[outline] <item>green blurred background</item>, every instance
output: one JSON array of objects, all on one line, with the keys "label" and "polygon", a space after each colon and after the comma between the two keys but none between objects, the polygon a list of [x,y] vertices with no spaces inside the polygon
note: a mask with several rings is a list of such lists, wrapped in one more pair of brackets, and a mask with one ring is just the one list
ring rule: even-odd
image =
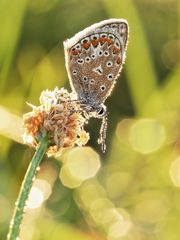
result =
[{"label": "green blurred background", "polygon": [[22,115],[30,110],[26,102],[38,105],[41,91],[45,89],[53,90],[56,86],[70,89],[64,62],[63,41],[93,23],[110,18],[124,18],[128,20],[130,28],[130,35],[126,63],[112,95],[107,101],[109,116],[107,139],[107,154],[102,154],[97,143],[98,131],[96,126],[100,127],[100,121],[92,119],[87,127],[91,137],[87,147],[74,149],[67,151],[58,159],[49,158],[45,157],[33,186],[27,206],[27,213],[22,224],[20,240],[44,240],[48,239],[75,240],[105,240],[178,240],[180,235],[180,88],[180,0],[174,0],[35,0],[0,0],[0,239],[5,239],[13,209],[22,180],[34,150],[22,144],[21,134],[22,130],[21,121]]}]

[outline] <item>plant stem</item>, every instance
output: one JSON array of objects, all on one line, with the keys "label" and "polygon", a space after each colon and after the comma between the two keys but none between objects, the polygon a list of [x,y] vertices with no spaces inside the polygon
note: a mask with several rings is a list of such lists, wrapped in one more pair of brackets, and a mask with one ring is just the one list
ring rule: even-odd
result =
[{"label": "plant stem", "polygon": [[24,212],[24,210],[29,194],[31,188],[39,165],[48,146],[48,140],[47,136],[42,136],[39,142],[39,145],[30,163],[26,173],[23,181],[21,187],[14,211],[12,219],[10,223],[9,230],[9,232],[7,236],[7,240],[17,240],[19,235],[20,230],[20,226],[23,218]]}]

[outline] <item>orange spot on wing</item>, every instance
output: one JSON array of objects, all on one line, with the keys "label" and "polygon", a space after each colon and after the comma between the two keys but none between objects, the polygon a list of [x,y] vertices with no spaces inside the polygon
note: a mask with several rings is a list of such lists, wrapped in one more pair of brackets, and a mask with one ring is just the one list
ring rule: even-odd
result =
[{"label": "orange spot on wing", "polygon": [[99,41],[102,46],[106,41],[107,38],[99,38]]},{"label": "orange spot on wing", "polygon": [[118,54],[120,51],[120,49],[116,47],[113,47],[113,54]]},{"label": "orange spot on wing", "polygon": [[116,63],[120,65],[121,63],[122,65],[122,60],[119,56],[116,62],[118,62]]},{"label": "orange spot on wing", "polygon": [[82,51],[75,49],[71,49],[70,52],[72,55],[77,55]]},{"label": "orange spot on wing", "polygon": [[98,43],[98,40],[94,39],[95,40],[91,40],[92,45],[95,47],[97,47]]},{"label": "orange spot on wing", "polygon": [[82,48],[86,49],[87,50],[90,46],[90,42],[85,42],[82,44]]},{"label": "orange spot on wing", "polygon": [[108,46],[114,43],[112,39],[106,38],[106,40],[108,44]]}]

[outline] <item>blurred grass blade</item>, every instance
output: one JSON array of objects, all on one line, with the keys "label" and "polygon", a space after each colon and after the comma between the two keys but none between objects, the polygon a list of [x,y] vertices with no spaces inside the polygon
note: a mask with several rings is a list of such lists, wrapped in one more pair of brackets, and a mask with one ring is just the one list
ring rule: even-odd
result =
[{"label": "blurred grass blade", "polygon": [[162,93],[164,97],[165,100],[166,98],[165,105],[167,109],[167,106],[170,110],[173,106],[173,108],[179,109],[180,105],[179,97],[180,95],[180,63],[171,73],[167,78],[165,81],[165,83],[162,89]]},{"label": "blurred grass blade", "polygon": [[119,1],[115,0],[103,0],[105,8],[111,18],[124,18],[128,20],[130,29],[130,35],[128,48],[127,53],[127,58],[125,66],[127,73],[129,86],[133,100],[135,110],[137,114],[141,114],[142,109],[147,100],[151,94],[156,88],[157,83],[157,79],[153,64],[151,55],[141,20],[139,18],[139,14],[137,10],[133,0],[123,0]]},{"label": "blurred grass blade", "polygon": [[180,103],[179,99],[180,93],[180,67],[178,64],[177,66],[167,77],[164,82],[164,85],[159,89],[155,89],[157,90],[151,95],[143,109],[143,116],[152,116],[156,115],[161,112],[165,111],[178,110],[180,107]]},{"label": "blurred grass blade", "polygon": [[0,122],[0,135],[1,135],[8,138],[20,143],[22,143],[23,140],[22,139],[23,130],[22,123],[22,119],[19,117],[11,113],[5,108],[0,106],[0,117],[1,115]]},{"label": "blurred grass blade", "polygon": [[0,91],[3,91],[8,73],[13,57],[17,44],[20,34],[24,15],[26,4],[26,0],[13,0],[15,1],[7,0],[3,0],[1,1],[0,2],[0,21],[1,25],[0,44]]}]

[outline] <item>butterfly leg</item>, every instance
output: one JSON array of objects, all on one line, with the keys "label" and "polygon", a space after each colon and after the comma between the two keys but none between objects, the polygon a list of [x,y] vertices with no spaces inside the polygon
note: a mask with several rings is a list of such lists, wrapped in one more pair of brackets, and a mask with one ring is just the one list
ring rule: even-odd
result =
[{"label": "butterfly leg", "polygon": [[101,144],[101,149],[104,154],[106,150],[106,142],[105,144],[106,139],[107,125],[107,119],[108,121],[107,117],[107,113],[102,119],[102,121],[100,131],[100,135],[98,140],[98,144]]}]

